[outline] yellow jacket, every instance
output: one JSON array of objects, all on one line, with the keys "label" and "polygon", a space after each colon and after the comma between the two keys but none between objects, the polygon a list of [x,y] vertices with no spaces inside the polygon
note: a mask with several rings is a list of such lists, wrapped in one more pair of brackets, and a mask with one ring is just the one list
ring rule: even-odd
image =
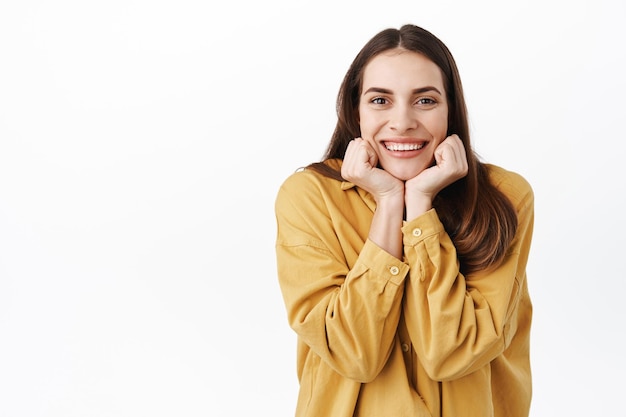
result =
[{"label": "yellow jacket", "polygon": [[[534,199],[531,187],[520,175],[489,164],[490,178],[511,200],[518,213],[518,232],[502,264],[491,270],[465,276],[459,273],[456,250],[434,209],[403,225],[404,260],[395,258],[367,239],[375,205],[373,198],[366,192],[350,183],[337,181],[306,169],[293,174],[282,184],[276,199],[277,236],[276,247],[278,275],[290,325],[298,335],[297,370],[300,386],[296,417],[408,417],[431,416],[454,417],[528,417],[531,398],[529,343],[532,308],[527,288],[526,267],[531,242],[534,212]],[[340,168],[340,159],[326,162]]]}]

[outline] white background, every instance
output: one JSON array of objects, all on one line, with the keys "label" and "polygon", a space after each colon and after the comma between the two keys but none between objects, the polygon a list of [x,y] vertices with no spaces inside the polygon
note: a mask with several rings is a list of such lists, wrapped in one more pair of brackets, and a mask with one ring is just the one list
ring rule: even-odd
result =
[{"label": "white background", "polygon": [[623,132],[626,61],[624,49],[626,6],[617,0],[496,2],[440,1],[235,1],[222,4],[192,0],[27,1],[5,0],[0,3],[0,417],[209,416],[292,416],[297,392],[294,336],[288,326],[275,273],[273,202],[281,181],[298,167],[321,157],[335,124],[335,95],[348,65],[364,43],[381,29],[412,22],[432,31],[448,45],[457,60],[466,91],[475,147],[485,160],[519,172],[532,183],[537,197],[535,235],[528,272],[535,310],[532,344],[534,396],[531,416],[623,415],[625,273],[623,267],[625,226]]}]

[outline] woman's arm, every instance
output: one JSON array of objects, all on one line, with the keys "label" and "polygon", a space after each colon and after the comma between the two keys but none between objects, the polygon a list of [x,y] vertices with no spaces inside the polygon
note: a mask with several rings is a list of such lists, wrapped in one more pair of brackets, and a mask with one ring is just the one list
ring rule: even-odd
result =
[{"label": "woman's arm", "polygon": [[[335,180],[321,180],[310,172],[295,173],[281,186],[276,201],[277,237],[276,250],[279,282],[287,310],[289,323],[303,342],[337,372],[348,378],[364,382],[373,380],[386,363],[394,340],[400,313],[405,278],[408,274],[408,266],[378,246],[372,241],[361,236],[350,225],[353,219],[341,218],[341,210],[351,211],[335,201],[335,193],[351,193],[354,199],[360,198],[355,190],[330,190],[319,182]],[[339,207],[328,207],[336,203]]]},{"label": "woman's arm", "polygon": [[467,277],[460,273],[455,247],[445,231],[434,209],[404,225],[404,253],[410,266],[410,277],[406,283],[404,312],[413,345],[422,364],[432,379],[439,380],[453,379],[469,374],[490,362],[507,348],[515,332],[516,323],[511,322],[518,305],[520,290],[526,277],[525,270],[532,236],[533,218],[533,192],[522,177],[512,174],[513,184],[505,192],[510,193],[518,214],[518,228],[516,237],[506,257],[499,266]]}]

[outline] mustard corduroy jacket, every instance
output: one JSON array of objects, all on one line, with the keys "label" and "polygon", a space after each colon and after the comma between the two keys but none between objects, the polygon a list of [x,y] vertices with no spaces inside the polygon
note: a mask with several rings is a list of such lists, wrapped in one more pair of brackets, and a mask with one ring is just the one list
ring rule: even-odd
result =
[{"label": "mustard corduroy jacket", "polygon": [[[531,376],[529,350],[532,308],[527,287],[526,268],[531,242],[534,213],[534,199],[531,187],[521,175],[488,164],[490,179],[511,200],[518,213],[518,231],[505,259],[497,268],[465,276],[459,272],[456,250],[434,209],[403,224],[404,260],[395,258],[367,239],[376,203],[368,193],[350,183],[337,181],[307,169],[296,172],[286,179],[278,191],[275,206],[277,225],[276,249],[278,277],[290,325],[298,336],[297,371],[300,385],[296,417],[490,417],[528,417],[531,398]],[[340,159],[326,162],[340,170]]]}]

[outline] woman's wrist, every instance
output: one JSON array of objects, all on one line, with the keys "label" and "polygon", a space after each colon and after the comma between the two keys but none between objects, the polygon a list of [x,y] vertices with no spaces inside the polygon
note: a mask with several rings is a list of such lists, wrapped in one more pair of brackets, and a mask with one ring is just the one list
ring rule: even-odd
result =
[{"label": "woman's wrist", "polygon": [[411,220],[423,214],[432,209],[432,198],[431,196],[419,193],[408,195],[405,197],[406,213],[406,221]]}]

